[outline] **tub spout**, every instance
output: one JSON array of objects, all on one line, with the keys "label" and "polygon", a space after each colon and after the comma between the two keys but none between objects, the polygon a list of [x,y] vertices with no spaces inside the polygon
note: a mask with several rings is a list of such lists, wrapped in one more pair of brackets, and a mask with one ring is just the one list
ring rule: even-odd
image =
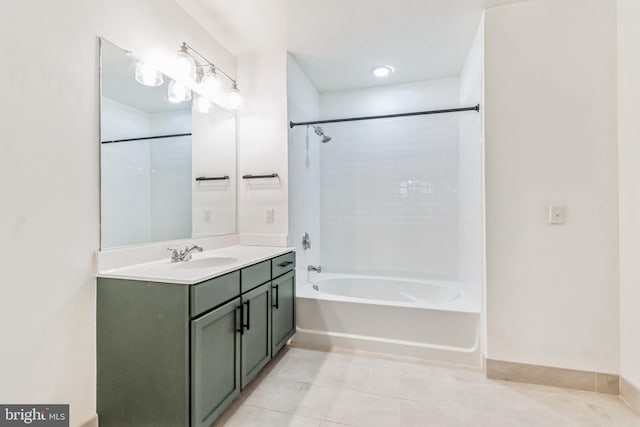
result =
[{"label": "tub spout", "polygon": [[308,265],[307,271],[314,271],[318,273],[321,273],[322,269],[321,266],[317,265],[319,266]]}]

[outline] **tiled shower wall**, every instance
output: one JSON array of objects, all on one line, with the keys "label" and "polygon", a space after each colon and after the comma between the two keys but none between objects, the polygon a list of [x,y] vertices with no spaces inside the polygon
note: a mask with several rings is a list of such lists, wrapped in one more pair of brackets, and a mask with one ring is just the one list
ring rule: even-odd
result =
[{"label": "tiled shower wall", "polygon": [[[413,276],[444,280],[457,280],[459,267],[458,136],[459,129],[458,114],[410,117],[324,125],[325,133],[332,137],[331,143],[320,145],[321,231],[321,261],[326,271],[337,272]],[[321,118],[330,118],[393,113],[458,106],[458,78],[453,78],[375,88],[320,94]]]}]

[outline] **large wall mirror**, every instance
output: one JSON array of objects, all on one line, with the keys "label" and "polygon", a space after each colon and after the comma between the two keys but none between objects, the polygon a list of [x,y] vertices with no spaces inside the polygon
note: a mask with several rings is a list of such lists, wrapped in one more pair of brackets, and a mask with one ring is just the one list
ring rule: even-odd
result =
[{"label": "large wall mirror", "polygon": [[137,57],[101,38],[101,248],[105,249],[165,241],[234,233],[236,229],[236,187],[235,183],[236,147],[236,123],[234,114],[214,104],[206,114],[192,109],[192,101],[170,102],[168,94],[169,77],[158,73],[157,86],[144,85],[136,80]]}]

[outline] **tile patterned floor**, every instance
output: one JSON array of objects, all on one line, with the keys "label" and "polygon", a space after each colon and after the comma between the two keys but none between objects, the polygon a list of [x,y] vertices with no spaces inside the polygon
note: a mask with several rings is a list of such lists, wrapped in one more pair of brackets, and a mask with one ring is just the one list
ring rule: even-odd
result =
[{"label": "tile patterned floor", "polygon": [[640,427],[640,415],[636,414],[619,397],[547,387],[488,380],[481,371],[438,364],[428,364],[410,360],[341,352],[325,352],[296,348],[285,349],[213,426],[219,427],[499,427],[601,427]]}]

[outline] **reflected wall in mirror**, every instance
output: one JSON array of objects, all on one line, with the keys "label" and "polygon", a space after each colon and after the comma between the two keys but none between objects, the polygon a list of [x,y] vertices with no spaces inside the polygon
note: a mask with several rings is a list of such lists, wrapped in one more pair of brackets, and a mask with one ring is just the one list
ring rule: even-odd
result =
[{"label": "reflected wall in mirror", "polygon": [[193,111],[191,100],[176,103],[169,101],[168,91],[171,78],[158,72],[155,82],[159,86],[147,86],[136,81],[137,58],[107,41],[101,38],[101,249],[181,239],[234,233],[236,229],[235,144],[235,115],[215,104],[206,114]]}]

